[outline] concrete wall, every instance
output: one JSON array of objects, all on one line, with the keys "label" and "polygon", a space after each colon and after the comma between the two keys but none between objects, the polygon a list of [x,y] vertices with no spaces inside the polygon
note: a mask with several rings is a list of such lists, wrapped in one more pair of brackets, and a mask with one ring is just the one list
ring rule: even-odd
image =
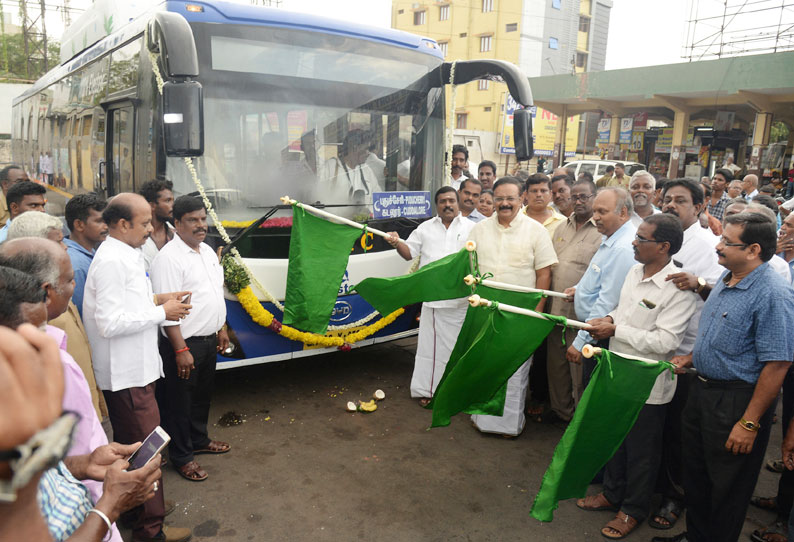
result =
[{"label": "concrete wall", "polygon": [[591,22],[590,39],[590,49],[588,71],[602,71],[605,67],[606,51],[612,2],[607,0],[596,0],[593,4],[593,10]]},{"label": "concrete wall", "polygon": [[0,136],[11,134],[11,116],[12,102],[15,97],[22,94],[32,85],[28,84],[15,84],[9,83],[7,84],[0,84]]}]

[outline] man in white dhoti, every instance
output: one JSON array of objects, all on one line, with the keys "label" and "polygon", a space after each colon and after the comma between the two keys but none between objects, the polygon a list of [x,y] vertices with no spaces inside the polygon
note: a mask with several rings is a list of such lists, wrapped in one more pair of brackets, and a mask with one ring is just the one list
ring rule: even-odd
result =
[{"label": "man in white dhoti", "polygon": [[[476,242],[480,273],[493,273],[493,280],[533,288],[548,289],[551,281],[551,266],[558,262],[550,236],[542,225],[521,212],[524,185],[519,179],[512,177],[503,177],[494,184],[494,215],[476,224],[468,238]],[[474,415],[472,420],[476,428],[483,432],[496,433],[515,437],[523,430],[525,423],[524,408],[531,357],[516,372],[508,381],[504,412],[502,416]],[[535,310],[542,311],[546,299],[542,299]]]},{"label": "man in white dhoti", "polygon": [[[415,366],[410,387],[412,398],[419,398],[422,406],[428,404],[442,376],[466,314],[467,302],[465,298],[423,303],[421,314]],[[407,241],[402,242],[396,232],[391,232],[390,243],[404,259],[409,260],[420,256],[420,268],[462,249],[475,223],[460,215],[458,193],[452,186],[444,186],[435,193],[435,201],[438,215],[420,224],[410,235]]]}]

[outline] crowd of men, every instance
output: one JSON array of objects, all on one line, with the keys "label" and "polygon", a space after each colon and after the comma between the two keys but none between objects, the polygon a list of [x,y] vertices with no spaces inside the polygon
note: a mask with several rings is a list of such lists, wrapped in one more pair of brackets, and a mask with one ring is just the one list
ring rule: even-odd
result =
[{"label": "crowd of men", "polygon": [[[574,179],[573,172],[558,167],[552,175],[519,173],[494,181],[496,168],[490,161],[480,164],[477,180],[465,173],[466,149],[454,148],[452,183],[436,192],[437,216],[419,226],[404,242],[393,232],[390,242],[407,261],[419,256],[420,267],[460,250],[469,239],[476,242],[480,270],[502,283],[566,293],[567,298],[545,298],[533,309],[586,322],[586,329],[555,328],[545,344],[509,379],[503,416],[472,415],[475,429],[512,438],[523,432],[528,414],[536,423],[569,423],[597,362],[581,355],[586,344],[606,347],[631,357],[671,361],[676,373],[659,376],[631,432],[594,482],[603,483],[601,492],[576,501],[581,510],[617,512],[600,532],[606,539],[626,538],[642,520],[661,531],[673,528],[686,509],[686,531],[673,537],[655,537],[653,541],[731,541],[739,538],[749,502],[779,511],[777,523],[754,533],[755,539],[770,542],[787,541],[786,525],[794,499],[794,426],[790,429],[794,379],[789,370],[794,356],[794,289],[794,218],[779,219],[777,202],[759,192],[757,176],[748,175],[741,181],[740,194],[728,195],[734,177],[730,169],[719,169],[706,184],[687,179],[660,179],[644,170],[628,176],[620,163],[596,184],[587,172]],[[423,303],[411,394],[424,406],[433,397],[468,308],[463,300]],[[777,497],[753,497],[781,388],[784,396],[784,460],[775,467],[783,472]],[[545,385],[534,385],[528,403],[530,373],[545,375]],[[652,508],[654,495],[661,494],[660,506]]]},{"label": "crowd of men", "polygon": [[[45,187],[29,180],[21,167],[10,166],[0,171],[0,183],[4,198],[0,251],[0,325],[20,331],[10,344],[24,338],[44,353],[37,327],[59,346],[57,371],[63,386],[57,393],[62,411],[78,415],[71,444],[59,463],[42,474],[33,496],[53,540],[122,540],[115,522],[128,526],[135,541],[186,541],[192,536],[189,528],[164,526],[164,519],[176,505],[165,500],[160,468],[167,462],[158,455],[138,470],[127,471],[127,460],[160,424],[169,435],[168,458],[178,474],[190,481],[201,482],[210,476],[194,459],[198,454],[221,454],[230,451],[230,444],[210,439],[207,424],[216,364],[216,353],[229,347],[223,289],[223,273],[218,254],[204,242],[208,231],[206,210],[200,198],[184,196],[174,199],[171,182],[157,179],[144,184],[139,194],[121,193],[106,201],[94,194],[74,195],[65,205],[66,238],[62,220],[45,213]],[[23,527],[17,524],[16,540],[22,540]],[[24,423],[14,431],[26,431]],[[3,349],[7,357],[16,353]]]},{"label": "crowd of men", "polygon": [[[435,193],[437,216],[422,223],[404,242],[394,233],[389,241],[403,258],[427,265],[476,241],[480,270],[499,282],[564,293],[567,298],[542,299],[534,309],[587,322],[586,329],[555,328],[542,349],[524,363],[508,381],[503,416],[472,415],[475,429],[513,439],[525,429],[527,422],[565,424],[571,420],[596,363],[581,354],[587,344],[605,347],[629,356],[670,361],[677,369],[658,378],[629,435],[598,477],[602,491],[576,501],[581,510],[616,512],[600,533],[609,540],[627,537],[642,520],[661,530],[672,529],[686,509],[686,532],[656,541],[737,541],[750,503],[779,511],[778,522],[753,534],[761,541],[786,540],[794,499],[794,378],[789,371],[794,354],[794,219],[758,188],[758,177],[747,175],[732,198],[733,172],[722,168],[706,183],[685,179],[659,179],[644,170],[627,177],[619,163],[600,189],[587,172],[577,179],[567,170],[496,178],[496,164],[481,162],[476,177],[465,172],[466,148],[454,147],[450,183]],[[9,451],[52,424],[61,411],[78,414],[74,438],[62,461],[42,474],[34,488],[19,484],[18,502],[40,508],[44,521],[16,525],[15,537],[49,535],[56,540],[121,540],[115,522],[128,523],[136,541],[190,539],[190,529],[164,526],[164,518],[175,505],[165,500],[159,458],[129,472],[127,458],[159,424],[171,435],[167,456],[177,472],[188,481],[201,482],[210,476],[195,460],[200,453],[228,453],[230,445],[209,438],[207,424],[217,352],[229,346],[220,256],[206,244],[207,216],[200,198],[174,195],[170,181],[146,182],[139,194],[123,193],[105,201],[93,194],[76,195],[65,205],[66,237],[60,219],[44,213],[46,188],[28,180],[22,169],[11,165],[1,171],[0,266],[0,413],[28,401],[37,408],[12,421],[0,418],[0,449]],[[438,385],[466,313],[464,299],[423,304],[411,394],[426,406]],[[778,496],[753,497],[781,388],[785,436]],[[0,535],[21,508],[0,508]],[[546,384],[530,387],[530,375],[540,372]],[[7,463],[0,463],[0,479],[13,479]],[[661,494],[660,506],[652,508],[654,494]],[[60,348],[55,353],[44,335]]]}]

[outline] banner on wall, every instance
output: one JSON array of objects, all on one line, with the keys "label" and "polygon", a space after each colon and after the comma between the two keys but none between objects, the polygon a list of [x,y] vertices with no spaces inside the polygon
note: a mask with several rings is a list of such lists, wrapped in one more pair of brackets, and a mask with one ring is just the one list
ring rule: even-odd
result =
[{"label": "banner on wall", "polygon": [[[559,120],[558,116],[542,108],[534,106],[530,108],[532,120],[534,151],[535,156],[553,156],[555,137]],[[513,139],[513,114],[518,105],[509,93],[506,93],[505,110],[499,152],[503,154],[515,154]],[[568,117],[565,144],[565,157],[574,157],[578,142],[579,130],[579,115]]]},{"label": "banner on wall", "polygon": [[607,116],[600,119],[598,125],[598,134],[596,143],[600,145],[602,144],[604,145],[608,144],[610,135],[611,127],[611,117]]},{"label": "banner on wall", "polygon": [[620,118],[620,126],[619,143],[622,145],[629,145],[632,141],[633,117]]}]

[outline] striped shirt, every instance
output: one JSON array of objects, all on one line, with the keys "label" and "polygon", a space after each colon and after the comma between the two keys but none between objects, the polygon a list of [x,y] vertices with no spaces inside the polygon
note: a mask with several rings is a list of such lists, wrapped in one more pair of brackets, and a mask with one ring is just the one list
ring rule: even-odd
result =
[{"label": "striped shirt", "polygon": [[88,512],[94,505],[87,487],[76,479],[72,475],[64,463],[60,461],[57,466],[44,472],[39,482],[37,497],[38,504],[53,539],[57,542],[65,540],[84,522]]}]

